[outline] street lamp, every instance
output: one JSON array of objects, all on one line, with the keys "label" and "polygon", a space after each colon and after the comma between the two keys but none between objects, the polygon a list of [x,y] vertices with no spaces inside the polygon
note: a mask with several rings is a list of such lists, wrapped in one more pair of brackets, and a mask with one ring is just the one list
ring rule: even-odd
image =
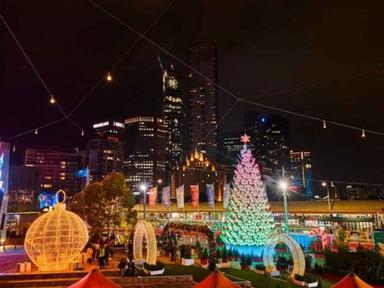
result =
[{"label": "street lamp", "polygon": [[288,183],[284,178],[278,182],[279,186],[279,187],[283,195],[284,203],[284,221],[285,219],[284,232],[287,233],[288,233],[288,214],[287,197],[288,187]]},{"label": "street lamp", "polygon": [[328,187],[327,182],[324,181],[320,184],[324,187],[326,187],[327,195],[328,205],[328,209],[331,210],[330,196],[329,189],[329,185]]},{"label": "street lamp", "polygon": [[162,182],[162,179],[159,178],[157,181],[158,184],[162,184],[163,180]]},{"label": "street lamp", "polygon": [[145,184],[141,184],[139,188],[140,188],[140,189],[143,193],[144,197],[143,198],[143,218],[145,222],[146,219],[146,201],[147,189],[147,185]]}]

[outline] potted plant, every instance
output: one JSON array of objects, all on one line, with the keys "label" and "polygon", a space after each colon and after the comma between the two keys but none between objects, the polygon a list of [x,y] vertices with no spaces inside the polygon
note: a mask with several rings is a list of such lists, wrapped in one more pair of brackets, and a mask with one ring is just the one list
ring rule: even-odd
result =
[{"label": "potted plant", "polygon": [[217,249],[216,251],[216,255],[217,261],[218,263],[222,263],[222,256],[221,249]]},{"label": "potted plant", "polygon": [[228,252],[224,246],[224,248],[222,252],[222,256],[221,254],[222,258],[222,262],[224,263],[227,263],[229,259]]},{"label": "potted plant", "polygon": [[182,258],[182,262],[181,264],[185,266],[189,266],[194,265],[194,259],[192,258],[191,251],[191,247],[189,245],[185,245],[187,246],[184,246],[184,251]]},{"label": "potted plant", "polygon": [[143,265],[143,269],[146,274],[149,275],[161,275],[165,272],[164,265],[163,263],[158,261],[155,265],[151,265],[145,262]]},{"label": "potted plant", "polygon": [[241,270],[248,270],[246,257],[243,253],[240,258],[240,262]]},{"label": "potted plant", "polygon": [[305,277],[301,275],[297,274],[294,274],[293,281],[294,284],[300,286],[306,286]]},{"label": "potted plant", "polygon": [[203,266],[208,265],[208,251],[206,247],[201,254],[201,265]]},{"label": "potted plant", "polygon": [[265,273],[266,268],[265,265],[261,264],[256,264],[255,267],[255,272],[258,274],[264,275]]}]

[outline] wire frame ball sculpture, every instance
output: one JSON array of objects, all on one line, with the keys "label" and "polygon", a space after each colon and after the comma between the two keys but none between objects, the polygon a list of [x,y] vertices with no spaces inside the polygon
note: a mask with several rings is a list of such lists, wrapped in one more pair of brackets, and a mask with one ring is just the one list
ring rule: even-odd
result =
[{"label": "wire frame ball sculpture", "polygon": [[26,252],[33,263],[38,267],[40,271],[59,271],[68,270],[72,261],[76,259],[85,246],[88,241],[88,230],[84,221],[74,213],[66,210],[65,202],[65,195],[64,191],[60,190],[56,193],[64,193],[63,200],[56,205],[54,209],[42,215],[35,220],[30,227],[27,232],[24,245]]}]

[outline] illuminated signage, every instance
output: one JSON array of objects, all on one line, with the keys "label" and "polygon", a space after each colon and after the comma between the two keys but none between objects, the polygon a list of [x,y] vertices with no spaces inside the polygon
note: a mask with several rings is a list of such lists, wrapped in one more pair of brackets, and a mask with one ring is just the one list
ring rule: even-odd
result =
[{"label": "illuminated signage", "polygon": [[97,128],[104,127],[109,125],[109,124],[108,120],[107,122],[103,122],[94,124],[93,127],[93,128]]},{"label": "illuminated signage", "polygon": [[124,124],[119,122],[113,122],[113,125],[117,127],[124,128]]}]

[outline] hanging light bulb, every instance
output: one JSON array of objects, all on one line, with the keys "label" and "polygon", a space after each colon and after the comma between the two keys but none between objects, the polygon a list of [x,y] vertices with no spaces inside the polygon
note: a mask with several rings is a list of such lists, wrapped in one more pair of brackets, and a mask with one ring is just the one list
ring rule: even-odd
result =
[{"label": "hanging light bulb", "polygon": [[35,129],[34,134],[37,135],[38,133],[38,129]]},{"label": "hanging light bulb", "polygon": [[52,105],[56,103],[56,101],[54,97],[52,96],[54,95],[50,95],[50,100],[49,101],[51,105],[52,103]]},{"label": "hanging light bulb", "polygon": [[364,128],[362,131],[361,137],[364,138],[366,137],[365,130]]},{"label": "hanging light bulb", "polygon": [[81,129],[81,136],[84,136],[84,131],[85,130]]},{"label": "hanging light bulb", "polygon": [[108,72],[106,78],[107,81],[110,82],[114,79],[112,79],[112,74],[111,76],[110,72]]},{"label": "hanging light bulb", "polygon": [[16,146],[14,144],[13,147],[12,151],[15,152],[16,152]]},{"label": "hanging light bulb", "polygon": [[327,127],[326,122],[327,121],[323,120],[323,129],[326,129]]}]

